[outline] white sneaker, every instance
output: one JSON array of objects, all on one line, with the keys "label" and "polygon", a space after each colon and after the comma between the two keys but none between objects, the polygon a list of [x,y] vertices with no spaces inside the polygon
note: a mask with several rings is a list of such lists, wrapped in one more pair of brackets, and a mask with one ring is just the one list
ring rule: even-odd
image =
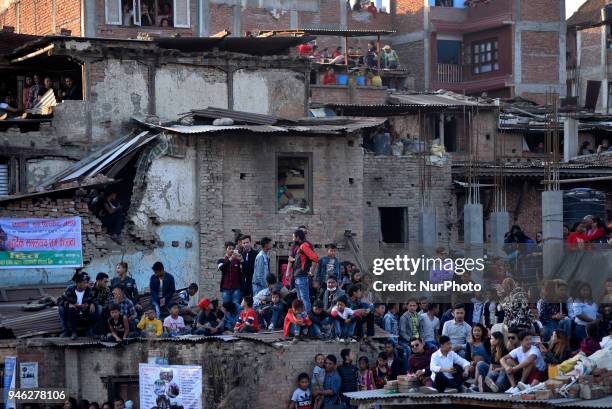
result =
[{"label": "white sneaker", "polygon": [[485,383],[493,393],[497,393],[499,390],[499,388],[497,384],[491,378],[487,377],[485,377]]},{"label": "white sneaker", "polygon": [[506,394],[515,394],[521,391],[520,390],[518,387],[512,387],[505,391]]},{"label": "white sneaker", "polygon": [[519,388],[522,392],[523,391],[529,387],[529,385],[526,385],[526,384],[522,382],[518,382],[517,384],[518,390]]}]

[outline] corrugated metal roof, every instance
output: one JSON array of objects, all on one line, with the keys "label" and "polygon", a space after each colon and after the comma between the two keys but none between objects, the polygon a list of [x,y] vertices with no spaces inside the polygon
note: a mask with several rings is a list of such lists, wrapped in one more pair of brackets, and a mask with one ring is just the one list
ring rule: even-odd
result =
[{"label": "corrugated metal roof", "polygon": [[[269,34],[278,35],[289,35],[298,36],[303,34],[327,36],[356,37],[362,37],[382,35],[390,35],[396,33],[396,30],[374,29],[345,29],[338,27],[337,28],[333,27],[327,28],[320,27],[318,28],[315,27],[311,28],[304,28],[281,30],[260,30],[260,35],[265,35]],[[266,37],[270,39],[274,37]]]},{"label": "corrugated metal roof", "polygon": [[284,132],[288,132],[286,128],[266,125],[239,125],[225,126],[203,125],[172,125],[168,126],[148,124],[157,128],[160,129],[180,134],[200,134],[207,133],[224,132],[236,130],[242,130],[257,133]]},{"label": "corrugated metal roof", "polygon": [[191,115],[196,118],[210,118],[214,119],[225,118],[230,118],[236,123],[240,123],[262,125],[273,125],[277,123],[278,119],[276,116],[267,115],[226,109],[214,107],[207,107],[203,109],[191,110]]},{"label": "corrugated metal roof", "polygon": [[310,41],[314,40],[314,37],[306,36],[300,37],[227,37],[223,38],[205,37],[167,37],[157,38],[152,41],[161,48],[174,49],[186,52],[203,52],[215,50],[254,55],[272,55],[284,52],[291,48]]},{"label": "corrugated metal roof", "polygon": [[384,401],[395,400],[394,404],[415,405],[423,405],[445,403],[451,404],[472,405],[477,406],[486,402],[507,403],[509,408],[517,404],[523,407],[531,406],[555,408],[558,407],[568,408],[575,407],[587,409],[611,408],[612,396],[596,400],[559,399],[543,400],[521,400],[502,393],[463,393],[449,394],[445,393],[433,394],[407,393],[395,393],[389,394],[383,389],[345,393],[343,394],[348,397],[353,401]]},{"label": "corrugated metal roof", "polygon": [[0,30],[0,56],[4,56],[9,55],[15,51],[18,48],[30,42],[40,39],[41,37],[39,36],[23,34],[19,34],[12,32]]},{"label": "corrugated metal roof", "polygon": [[392,93],[388,98],[389,102],[398,104],[415,105],[448,106],[453,106],[494,107],[496,105],[477,100],[471,97],[465,97],[456,95],[452,95],[448,93],[433,93],[411,94]]}]

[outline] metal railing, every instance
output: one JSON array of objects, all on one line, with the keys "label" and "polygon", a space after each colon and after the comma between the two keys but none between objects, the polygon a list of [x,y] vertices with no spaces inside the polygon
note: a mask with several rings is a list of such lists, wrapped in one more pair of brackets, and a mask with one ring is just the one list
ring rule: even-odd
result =
[{"label": "metal railing", "polygon": [[462,66],[457,64],[437,64],[437,81],[444,83],[458,83],[462,82],[463,78],[462,73]]}]

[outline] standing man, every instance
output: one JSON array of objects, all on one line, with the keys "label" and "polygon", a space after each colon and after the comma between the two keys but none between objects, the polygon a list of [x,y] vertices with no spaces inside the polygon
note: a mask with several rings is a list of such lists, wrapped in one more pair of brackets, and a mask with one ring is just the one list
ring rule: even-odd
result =
[{"label": "standing man", "polygon": [[251,289],[253,294],[256,295],[261,291],[267,287],[266,277],[270,274],[270,261],[269,252],[272,247],[272,239],[265,237],[260,240],[260,242],[262,249],[257,255],[254,260],[254,268],[251,280]]},{"label": "standing man", "polygon": [[33,75],[33,79],[34,85],[30,86],[29,93],[28,105],[31,109],[36,103],[38,98],[39,91],[41,90],[42,86],[41,82],[40,77],[37,73]]},{"label": "standing man", "polygon": [[309,312],[311,308],[309,290],[309,277],[313,275],[312,268],[316,266],[319,260],[310,243],[306,241],[306,236],[303,230],[297,229],[293,235],[293,240],[297,248],[294,264],[293,275],[297,292],[298,298],[304,302],[304,307],[306,312]]},{"label": "standing man", "polygon": [[323,396],[323,407],[330,407],[338,403],[341,396],[339,396],[341,384],[341,379],[336,369],[337,363],[336,356],[330,354],[325,359],[324,367],[325,371],[325,376],[323,386],[322,388],[315,391],[315,396]]},{"label": "standing man", "polygon": [[254,296],[257,294],[252,292],[252,284],[254,271],[255,261],[258,253],[252,246],[252,241],[250,235],[245,235],[241,237],[241,243],[243,248],[242,259],[243,257],[242,268],[243,279],[242,288],[242,296]]},{"label": "standing man", "polygon": [[242,284],[242,264],[243,260],[241,255],[237,249],[235,249],[235,245],[232,241],[225,242],[225,254],[224,258],[218,260],[218,269],[221,273],[221,287],[222,299],[224,303],[230,301],[239,304],[242,298],[241,290]]},{"label": "standing man", "polygon": [[169,273],[166,272],[162,263],[158,261],[154,263],[152,268],[154,273],[151,277],[149,286],[151,293],[151,302],[155,309],[157,318],[160,318],[161,308],[167,308],[170,304],[173,296],[176,290],[174,277]]}]

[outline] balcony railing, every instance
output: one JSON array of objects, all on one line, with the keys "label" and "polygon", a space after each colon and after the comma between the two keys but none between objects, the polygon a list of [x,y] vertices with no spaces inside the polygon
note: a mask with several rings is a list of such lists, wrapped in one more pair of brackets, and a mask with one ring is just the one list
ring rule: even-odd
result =
[{"label": "balcony railing", "polygon": [[457,64],[437,64],[437,81],[443,83],[458,83],[462,82],[462,66]]}]

